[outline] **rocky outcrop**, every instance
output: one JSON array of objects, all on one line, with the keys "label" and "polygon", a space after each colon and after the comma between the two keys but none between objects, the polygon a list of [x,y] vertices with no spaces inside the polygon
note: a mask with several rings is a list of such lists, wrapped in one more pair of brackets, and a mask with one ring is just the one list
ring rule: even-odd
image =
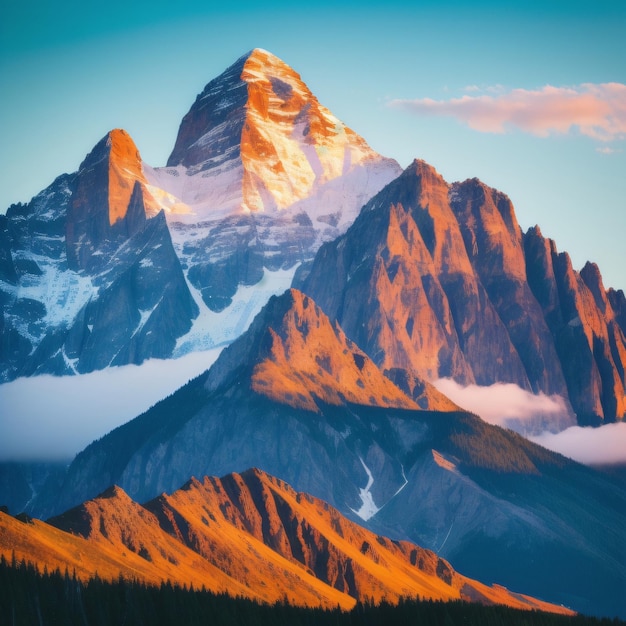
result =
[{"label": "rocky outcrop", "polygon": [[626,363],[626,339],[610,303],[609,296],[605,290],[597,266],[588,263],[580,274],[573,269],[569,256],[565,253],[558,253],[554,242],[543,237],[537,226],[526,233],[524,240],[528,270],[529,284],[542,308],[547,323],[550,329],[567,384],[568,395],[580,423],[584,425],[615,421],[623,418],[626,412],[624,367]]},{"label": "rocky outcrop", "polygon": [[573,271],[567,257],[560,255],[532,229],[525,236],[518,225],[510,199],[475,179],[448,185],[433,168],[417,160],[368,203],[346,234],[321,248],[313,264],[297,277],[295,284],[312,297],[379,366],[402,379],[417,375],[429,381],[447,376],[463,384],[489,385],[508,381],[532,392],[562,396],[581,425],[621,419],[624,415],[624,333],[609,301],[620,298],[606,293],[598,273],[588,267],[579,275]]}]

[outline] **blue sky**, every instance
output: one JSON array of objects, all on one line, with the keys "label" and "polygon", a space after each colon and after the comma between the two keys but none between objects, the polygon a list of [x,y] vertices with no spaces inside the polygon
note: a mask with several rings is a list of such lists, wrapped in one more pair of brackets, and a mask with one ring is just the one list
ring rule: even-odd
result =
[{"label": "blue sky", "polygon": [[[555,239],[559,250],[568,250],[577,269],[588,259],[599,263],[606,285],[626,289],[626,180],[625,99],[620,86],[626,85],[626,2],[561,1],[525,2],[324,2],[237,2],[236,7],[216,9],[205,2],[86,2],[27,0],[0,5],[0,213],[12,202],[28,200],[61,173],[74,171],[96,142],[113,127],[125,128],[133,137],[145,161],[155,166],[166,164],[181,119],[205,84],[252,47],[263,47],[295,68],[319,99],[381,153],[395,158],[405,167],[414,157],[428,161],[450,182],[476,176],[511,196],[523,229],[538,223],[544,234]],[[559,128],[544,113],[568,99],[596,112],[588,123],[573,115],[570,125],[558,114]]]}]

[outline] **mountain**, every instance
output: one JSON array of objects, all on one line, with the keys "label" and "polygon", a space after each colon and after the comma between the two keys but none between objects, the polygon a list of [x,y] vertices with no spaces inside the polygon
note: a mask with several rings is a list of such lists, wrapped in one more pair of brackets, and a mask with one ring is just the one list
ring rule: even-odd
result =
[{"label": "mountain", "polygon": [[112,130],[91,151],[75,173],[61,176],[28,203],[12,205],[0,219],[0,303],[2,307],[0,381],[41,373],[72,374],[155,358],[167,358],[228,343],[240,335],[270,296],[288,288],[298,263],[311,260],[320,244],[346,230],[366,200],[401,172],[398,164],[375,153],[366,142],[324,108],[292,69],[268,52],[256,49],[244,56],[206,87],[184,118],[167,168],[154,168],[144,163],[130,136],[123,130]]},{"label": "mountain", "polygon": [[45,373],[59,374],[80,373],[126,363],[139,363],[150,357],[164,358],[170,356],[178,338],[191,328],[191,320],[198,315],[198,309],[189,291],[162,211],[153,216],[156,206],[146,189],[139,155],[129,136],[124,131],[111,131],[88,155],[76,174],[62,176],[27,205],[14,205],[7,211],[5,239],[10,250],[4,274],[12,278],[0,285],[3,316],[0,341],[3,348],[2,379]]},{"label": "mountain", "polygon": [[29,510],[40,517],[56,514],[98,494],[112,484],[119,484],[134,500],[143,501],[173,490],[190,476],[221,475],[236,468],[257,467],[335,506],[341,513],[380,534],[417,543],[445,557],[467,575],[499,584],[589,613],[605,615],[624,614],[620,591],[626,581],[622,531],[626,509],[624,485],[604,474],[581,466],[460,410],[418,378],[423,393],[415,398],[400,390],[305,294],[292,290],[271,299],[246,332],[222,353],[211,369],[145,413],[90,445],[73,460],[61,488],[39,495]]},{"label": "mountain", "polygon": [[[149,171],[160,188],[168,190],[178,199],[171,212],[187,223],[212,219],[218,210],[227,212],[270,213],[284,211],[303,201],[310,218],[330,228],[350,224],[370,195],[372,186],[380,188],[382,180],[388,182],[390,173],[398,173],[397,163],[375,153],[366,142],[322,106],[294,70],[272,54],[262,49],[254,49],[239,59],[219,77],[208,84],[182,120],[176,142],[166,167]],[[201,182],[200,178],[211,179],[211,185]]]},{"label": "mountain", "polygon": [[78,577],[85,580],[97,574],[105,580],[124,576],[157,585],[163,580],[266,602],[288,601],[293,605],[351,609],[356,600],[397,603],[400,598],[418,596],[424,599],[468,601],[571,614],[569,610],[496,586],[488,586],[456,573],[448,563],[433,553],[407,542],[390,541],[351,522],[326,503],[303,493],[298,493],[282,481],[255,469],[218,478],[193,479],[170,495],[164,494],[141,507],[117,486],[46,523],[35,520],[17,520],[0,512],[0,552],[5,558],[30,561],[41,567],[75,570]]},{"label": "mountain", "polygon": [[253,49],[206,86],[182,121],[174,148],[165,168],[144,168],[166,212],[178,254],[187,270],[187,277],[210,311],[218,313],[231,306],[239,285],[257,284],[268,271],[286,270],[312,258],[321,243],[333,239],[350,225],[366,201],[401,172],[397,163],[374,152],[365,141],[323,107],[292,68],[266,50]]},{"label": "mountain", "polygon": [[[146,500],[164,491],[172,491],[191,476],[218,475],[231,471],[233,466],[258,467],[289,480],[304,459],[311,467],[298,488],[315,494],[320,491],[329,502],[346,502],[364,518],[372,513],[371,492],[363,487],[368,481],[369,463],[375,463],[381,484],[385,483],[387,490],[395,491],[403,485],[402,467],[374,440],[370,424],[363,422],[352,406],[368,406],[382,415],[390,408],[416,409],[420,406],[440,410],[456,410],[456,406],[426,382],[416,385],[414,398],[407,395],[380,372],[373,362],[332,323],[310,298],[293,289],[278,297],[273,296],[245,333],[222,352],[212,368],[143,415],[89,446],[71,465],[62,490],[35,499],[34,512],[39,516],[53,515],[99,493],[112,484],[120,484],[135,500]],[[327,493],[329,468],[338,477],[335,494]],[[153,462],[154,452],[168,462]],[[294,440],[301,442],[302,449],[294,448]]]},{"label": "mountain", "polygon": [[401,371],[427,379],[452,378],[462,384],[515,383],[527,391],[561,396],[570,410],[570,419],[550,427],[562,428],[575,419],[583,425],[621,420],[626,412],[625,395],[626,336],[619,312],[624,310],[624,292],[606,292],[597,267],[588,264],[580,273],[574,272],[567,254],[557,252],[554,242],[543,239],[538,227],[522,233],[509,198],[475,179],[449,185],[430,165],[417,160],[367,204],[346,234],[322,247],[311,266],[302,269],[294,284],[308,294],[384,371]]}]

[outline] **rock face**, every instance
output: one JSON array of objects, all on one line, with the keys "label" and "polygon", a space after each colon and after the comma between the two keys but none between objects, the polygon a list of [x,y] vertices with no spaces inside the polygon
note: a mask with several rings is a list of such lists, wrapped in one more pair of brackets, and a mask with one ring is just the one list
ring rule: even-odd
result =
[{"label": "rock face", "polygon": [[128,134],[122,130],[115,130],[106,135],[94,148],[80,166],[71,201],[68,206],[65,228],[68,265],[71,270],[91,270],[103,264],[102,259],[97,259],[116,249],[124,241],[141,231],[145,225],[147,214],[158,214],[158,206],[146,189],[139,152]]},{"label": "rock face", "polygon": [[[624,609],[616,604],[620,587],[626,580],[624,564],[613,558],[620,549],[626,499],[625,490],[605,476],[540,448],[510,431],[503,431],[449,405],[422,380],[405,378],[408,387],[425,389],[424,395],[416,400],[401,392],[341,330],[327,319],[311,298],[293,290],[270,301],[245,333],[222,353],[211,369],[142,415],[87,447],[71,464],[61,489],[36,497],[31,512],[41,517],[56,513],[96,495],[112,483],[118,484],[136,500],[143,501],[173,490],[189,476],[221,475],[236,467],[256,467],[330,503],[350,519],[366,523],[374,532],[410,540],[440,553],[467,572],[588,612],[614,614]],[[418,402],[425,400],[448,411],[416,410]]]},{"label": "rock face", "polygon": [[[174,205],[176,219],[195,222],[214,217],[216,212],[274,213],[292,208],[294,204],[305,201],[307,215],[319,226],[346,228],[370,196],[399,172],[398,164],[375,153],[365,141],[322,106],[294,70],[272,54],[262,49],[253,49],[206,86],[182,121],[174,148],[166,167],[153,173],[160,186],[179,198],[189,213],[185,214],[182,206]],[[211,184],[198,184],[199,177],[210,178]],[[339,198],[347,189],[350,197]],[[332,202],[326,193],[338,196]],[[355,185],[357,178],[363,186]]]},{"label": "rock face", "polygon": [[[240,384],[249,378],[251,390],[276,402],[309,411],[320,412],[319,404],[339,406],[347,403],[372,406],[417,409],[418,405],[387,378],[356,345],[347,339],[339,326],[333,325],[312,299],[295,290],[290,290],[281,296],[272,298],[253,324],[248,333],[226,350],[220,368],[212,368],[206,387],[213,392],[230,385]],[[426,408],[441,410],[456,410],[456,406],[431,386],[424,383],[425,392],[418,398]],[[241,363],[247,363],[252,373],[242,376]]]},{"label": "rock face", "polygon": [[[529,271],[529,283],[544,312],[565,374],[570,398],[581,424],[586,425],[622,419],[626,413],[626,404],[624,368],[626,361],[626,339],[619,317],[623,292],[606,292],[597,266],[588,263],[580,273],[573,270],[569,256],[565,253],[558,253],[554,242],[545,239],[537,227],[525,234],[525,246]],[[617,314],[612,307],[614,302]]]},{"label": "rock face", "polygon": [[141,159],[129,136],[122,131],[111,131],[90,153],[76,174],[59,178],[28,205],[11,207],[7,214],[7,233],[15,275],[14,281],[2,283],[3,315],[2,343],[8,358],[3,364],[2,380],[41,373],[62,374],[87,372],[112,365],[141,362],[150,357],[169,357],[179,336],[188,331],[198,309],[189,291],[162,212],[155,214],[155,202],[147,191],[141,173]]},{"label": "rock face", "polygon": [[317,301],[319,305],[384,371],[403,371],[405,377],[415,374],[429,380],[448,376],[463,384],[489,385],[498,382],[511,382],[536,393],[556,394],[568,401],[581,424],[620,420],[624,415],[624,356],[626,338],[610,302],[620,299],[605,292],[598,272],[589,266],[579,275],[572,270],[570,262],[532,228],[525,236],[518,225],[509,198],[475,179],[448,185],[433,168],[417,160],[368,203],[346,234],[321,248],[312,266],[301,273],[295,284]]}]

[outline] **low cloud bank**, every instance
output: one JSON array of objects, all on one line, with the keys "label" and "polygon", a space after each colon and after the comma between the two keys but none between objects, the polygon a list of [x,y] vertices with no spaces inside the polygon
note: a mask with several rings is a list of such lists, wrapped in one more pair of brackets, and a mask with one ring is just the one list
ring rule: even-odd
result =
[{"label": "low cloud bank", "polygon": [[529,437],[530,440],[549,449],[560,453],[579,462],[589,465],[609,465],[626,463],[626,423],[619,423],[607,424],[597,428],[573,426],[559,433],[544,433],[538,436]]},{"label": "low cloud bank", "polygon": [[573,425],[573,416],[568,413],[564,400],[558,396],[535,395],[513,384],[497,384],[483,387],[475,385],[463,386],[450,379],[439,379],[433,383],[437,389],[463,408],[478,415],[486,422],[515,430],[537,444],[587,465],[609,465],[626,463],[626,423],[607,424],[596,428]]},{"label": "low cloud bank", "polygon": [[77,376],[54,377],[47,375],[21,379],[0,385],[0,460],[69,460],[91,442],[138,415],[211,366],[222,349],[208,351],[190,354],[175,360],[150,360],[139,366],[129,365]]},{"label": "low cloud bank", "polygon": [[[603,142],[622,140],[626,135],[626,85],[614,82],[598,84],[588,83],[571,87],[556,87],[548,85],[536,90],[515,89],[499,94],[500,89],[486,89],[486,93],[479,95],[467,95],[445,101],[438,101],[428,98],[410,100],[406,99],[393,100],[388,104],[422,116],[452,116],[477,131],[491,133],[504,133],[513,129],[544,137],[553,134],[569,134],[576,130],[581,134]],[[477,87],[471,87],[472,92],[479,91]]]},{"label": "low cloud bank", "polygon": [[515,430],[523,434],[539,434],[545,431],[556,432],[574,423],[573,417],[569,412],[563,399],[559,396],[548,396],[544,394],[534,394],[511,383],[499,383],[488,386],[469,385],[463,386],[451,379],[439,379],[433,383],[435,387],[464,409],[478,415],[486,422]]}]

